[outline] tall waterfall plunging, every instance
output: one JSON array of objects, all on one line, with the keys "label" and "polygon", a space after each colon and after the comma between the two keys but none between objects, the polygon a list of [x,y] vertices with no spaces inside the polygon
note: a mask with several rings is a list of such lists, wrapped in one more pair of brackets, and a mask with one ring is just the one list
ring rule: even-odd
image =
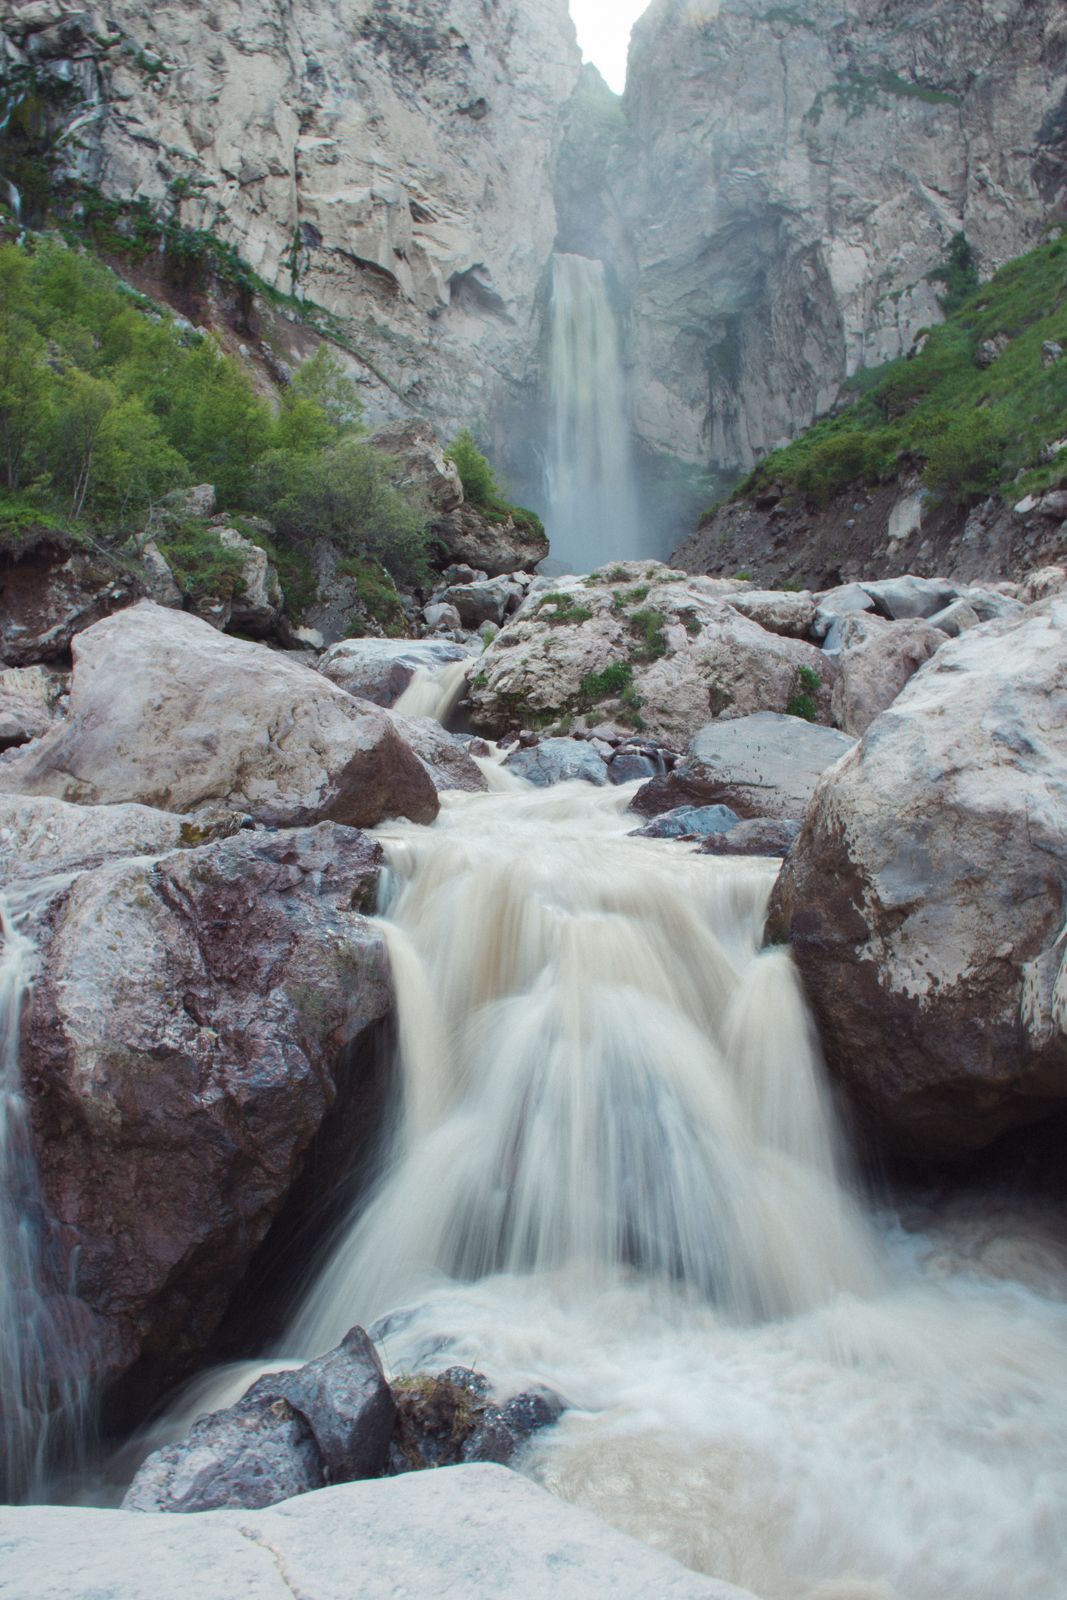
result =
[{"label": "tall waterfall plunging", "polygon": [[642,535],[617,320],[608,296],[604,262],[570,254],[557,254],[553,259],[549,357],[550,424],[547,522],[553,557],[584,573],[611,560],[637,558],[652,553]]},{"label": "tall waterfall plunging", "polygon": [[197,1412],[235,1401],[257,1373],[331,1348],[357,1320],[368,1324],[392,1373],[434,1372],[457,1362],[486,1371],[502,1397],[540,1383],[562,1395],[570,1408],[520,1464],[548,1487],[698,1568],[777,1600],[1051,1600],[1067,1558],[1067,1370],[1067,1263],[1057,1242],[1028,1221],[960,1215],[909,1233],[854,1198],[803,1000],[786,952],[761,949],[761,925],[776,863],[703,857],[673,843],[628,837],[627,791],[572,784],[536,791],[512,778],[507,791],[447,795],[433,828],[396,823],[379,830],[388,858],[383,910],[398,999],[397,1104],[384,1176],[375,1195],[326,1247],[278,1356],[201,1379],[172,1421],[180,1433]]},{"label": "tall waterfall plunging", "polygon": [[23,1092],[20,1067],[20,1026],[33,971],[34,947],[19,925],[37,895],[46,895],[52,886],[47,880],[32,887],[14,887],[0,903],[0,1262],[0,1500],[44,1494],[49,1468],[54,1466],[58,1446],[74,1444],[85,1396],[79,1360],[80,1344],[65,1297],[48,1291],[48,1224],[40,1193],[27,1101]]}]

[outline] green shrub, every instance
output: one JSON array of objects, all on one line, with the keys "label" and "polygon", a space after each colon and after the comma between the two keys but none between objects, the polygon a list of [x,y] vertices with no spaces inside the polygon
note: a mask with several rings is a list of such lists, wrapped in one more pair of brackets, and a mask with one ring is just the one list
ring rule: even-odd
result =
[{"label": "green shrub", "polygon": [[[338,573],[354,579],[358,598],[362,610],[378,623],[387,637],[404,637],[410,632],[399,594],[389,573],[382,564],[369,557],[349,556],[338,562]],[[362,614],[356,610],[350,620],[350,635],[361,636],[365,631]]]},{"label": "green shrub", "polygon": [[583,677],[579,686],[578,697],[579,709],[587,710],[602,701],[611,697],[620,697],[633,690],[633,673],[631,664],[618,662],[612,664],[598,672],[591,672]]},{"label": "green shrub", "polygon": [[504,521],[511,518],[517,526],[534,535],[544,536],[543,522],[533,511],[513,504],[506,499],[489,462],[480,450],[469,429],[465,429],[446,447],[445,456],[456,465],[467,500],[491,521]]},{"label": "green shrub", "polygon": [[817,721],[818,715],[818,708],[813,698],[808,693],[797,693],[789,701],[786,708],[786,714],[811,722]]},{"label": "green shrub", "polygon": [[227,600],[243,590],[242,574],[244,562],[240,554],[226,549],[220,541],[218,530],[209,523],[196,518],[166,524],[156,537],[158,547],[166,559],[183,594],[192,600],[213,595]]},{"label": "green shrub", "polygon": [[[553,592],[544,596],[537,606],[537,614],[541,620],[553,625],[567,624],[576,625],[583,623],[592,617],[592,611],[577,602],[572,594],[561,592]],[[553,608],[550,614],[546,614],[546,608]]]},{"label": "green shrub", "polygon": [[813,694],[818,692],[822,686],[822,679],[818,672],[808,666],[800,666],[797,671],[797,680],[802,689]]},{"label": "green shrub", "polygon": [[666,653],[667,643],[664,630],[666,621],[665,615],[661,611],[648,609],[635,612],[628,617],[627,626],[639,641],[638,646],[634,653],[634,659],[644,662],[658,659]]}]

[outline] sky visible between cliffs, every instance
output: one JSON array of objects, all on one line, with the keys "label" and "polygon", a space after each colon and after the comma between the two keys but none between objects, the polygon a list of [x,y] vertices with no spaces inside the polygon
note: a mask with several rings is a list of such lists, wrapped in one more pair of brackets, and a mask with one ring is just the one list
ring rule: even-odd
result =
[{"label": "sky visible between cliffs", "polygon": [[621,94],[625,84],[628,45],[632,25],[647,8],[649,0],[570,0],[570,11],[576,27],[579,43],[585,59],[593,62],[612,89]]}]

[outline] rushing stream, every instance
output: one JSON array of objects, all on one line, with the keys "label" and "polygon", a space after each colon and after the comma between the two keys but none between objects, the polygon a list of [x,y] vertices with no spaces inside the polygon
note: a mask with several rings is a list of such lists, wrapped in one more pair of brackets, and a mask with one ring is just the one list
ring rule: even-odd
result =
[{"label": "rushing stream", "polygon": [[[390,865],[383,912],[399,997],[401,1106],[391,1159],[378,1194],[327,1252],[285,1341],[291,1360],[334,1346],[353,1322],[371,1323],[391,1371],[436,1370],[457,1360],[487,1371],[503,1395],[538,1382],[562,1393],[572,1408],[535,1446],[524,1466],[550,1488],[698,1568],[748,1587],[765,1600],[1056,1600],[1067,1570],[1067,1261],[1037,1225],[992,1214],[909,1230],[856,1199],[824,1086],[817,1049],[788,955],[759,947],[774,862],[704,858],[675,843],[627,838],[626,792],[574,784],[534,792],[497,772],[489,795],[448,795],[434,828],[395,824],[381,830]],[[187,1397],[184,1416],[237,1397],[250,1379],[245,1367],[213,1375]]]}]

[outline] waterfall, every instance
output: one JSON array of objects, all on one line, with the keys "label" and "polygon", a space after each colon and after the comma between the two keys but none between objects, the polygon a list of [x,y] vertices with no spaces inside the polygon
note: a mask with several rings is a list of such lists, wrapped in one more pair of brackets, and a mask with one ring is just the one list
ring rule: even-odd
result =
[{"label": "waterfall", "polygon": [[20,1067],[20,1028],[32,977],[35,949],[19,925],[37,901],[55,888],[55,879],[32,886],[15,886],[0,901],[0,1148],[0,1484],[0,1499],[40,1498],[59,1454],[75,1445],[83,1417],[85,1393],[79,1356],[84,1345],[71,1314],[72,1301],[49,1290],[48,1221],[40,1192],[27,1102],[23,1091]]},{"label": "waterfall", "polygon": [[570,783],[539,791],[513,777],[487,794],[446,794],[432,828],[392,822],[378,831],[388,860],[381,915],[398,999],[397,1102],[379,1190],[323,1249],[278,1354],[201,1378],[152,1444],[183,1431],[197,1412],[234,1402],[257,1374],[333,1347],[355,1321],[368,1323],[391,1373],[435,1372],[457,1363],[484,1370],[502,1397],[544,1383],[570,1407],[517,1464],[551,1489],[697,1568],[772,1600],[1027,1600],[1061,1593],[1067,1557],[1067,1263],[1062,1240],[1038,1220],[989,1209],[901,1226],[855,1198],[803,998],[786,951],[762,948],[762,921],[777,862],[706,857],[676,843],[630,837],[629,790]]},{"label": "waterfall", "polygon": [[446,663],[436,670],[417,666],[410,681],[392,709],[399,714],[412,717],[428,717],[446,726],[466,688],[466,676],[471,667],[470,659]]},{"label": "waterfall", "polygon": [[549,354],[550,425],[547,518],[552,556],[576,571],[587,572],[610,561],[639,558],[652,552],[641,527],[617,320],[609,300],[603,262],[571,254],[557,254],[553,259]]}]

